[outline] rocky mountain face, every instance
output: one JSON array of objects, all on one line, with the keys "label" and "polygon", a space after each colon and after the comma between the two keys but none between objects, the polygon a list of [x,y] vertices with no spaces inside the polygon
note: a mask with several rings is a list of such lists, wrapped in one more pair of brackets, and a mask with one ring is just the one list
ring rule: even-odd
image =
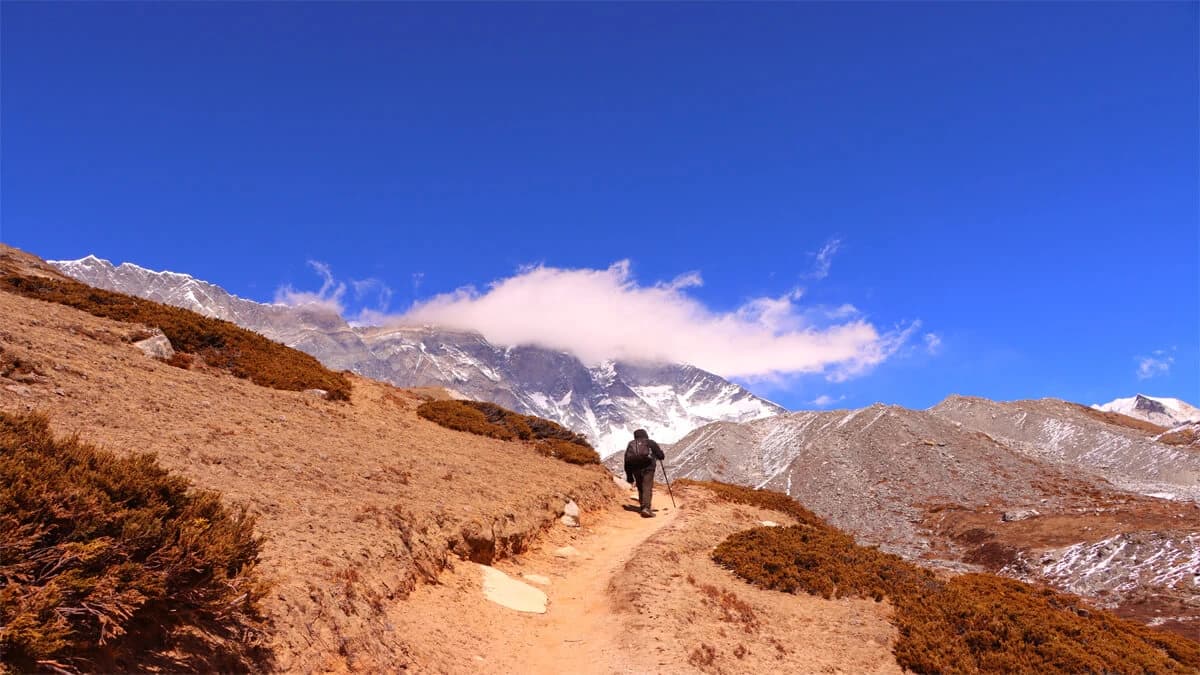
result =
[{"label": "rocky mountain face", "polygon": [[877,404],[860,410],[791,413],[745,423],[717,423],[695,430],[666,450],[672,478],[712,479],[776,490],[790,495],[838,527],[854,533],[861,541],[934,566],[993,571],[1024,579],[1044,581],[1146,620],[1181,621],[1200,630],[1200,452],[1154,442],[1148,433],[1105,422],[1078,405],[1050,400],[1003,403],[953,396],[932,409],[921,411]]},{"label": "rocky mountain face", "polygon": [[1168,428],[1173,428],[1189,423],[1200,423],[1200,409],[1176,398],[1156,397],[1147,396],[1139,393],[1133,397],[1116,399],[1106,404],[1091,406],[1101,411],[1118,413]]},{"label": "rocky mountain face", "polygon": [[491,344],[478,333],[423,326],[391,327],[352,327],[333,310],[314,305],[296,307],[255,302],[234,296],[218,286],[180,273],[151,271],[126,262],[116,267],[110,262],[91,256],[75,261],[49,261],[56,269],[84,283],[181,307],[236,323],[319,358],[328,367],[347,370],[401,386],[442,386],[466,398],[491,401],[523,413],[545,417],[585,434],[603,456],[622,449],[635,428],[645,428],[664,442],[674,441],[693,429],[715,421],[747,421],[779,414],[785,410],[711,373],[686,365],[651,365],[609,362],[590,367],[570,354],[534,346],[505,347]]}]

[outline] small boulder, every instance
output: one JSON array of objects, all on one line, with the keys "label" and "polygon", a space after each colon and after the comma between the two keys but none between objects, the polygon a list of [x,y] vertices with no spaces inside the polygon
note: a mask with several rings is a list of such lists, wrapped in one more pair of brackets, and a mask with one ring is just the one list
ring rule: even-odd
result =
[{"label": "small boulder", "polygon": [[780,525],[773,521],[767,520],[763,520],[765,521],[761,521],[761,525],[765,527],[777,527]]},{"label": "small boulder", "polygon": [[1002,515],[1002,520],[1005,522],[1011,522],[1023,520],[1040,516],[1040,512],[1034,509],[1016,509],[1018,510],[1006,511]]},{"label": "small boulder", "polygon": [[148,357],[164,360],[170,359],[175,353],[170,341],[160,329],[155,329],[151,337],[132,343],[138,348]]},{"label": "small boulder", "polygon": [[580,526],[579,522],[578,517],[564,514],[560,519],[560,521],[564,526],[569,527],[576,528]]},{"label": "small boulder", "polygon": [[326,399],[328,395],[327,390],[315,388],[303,390],[303,393],[309,395],[324,399]]},{"label": "small boulder", "polygon": [[568,545],[555,550],[554,555],[560,558],[567,558],[579,556],[579,551],[572,546]]}]

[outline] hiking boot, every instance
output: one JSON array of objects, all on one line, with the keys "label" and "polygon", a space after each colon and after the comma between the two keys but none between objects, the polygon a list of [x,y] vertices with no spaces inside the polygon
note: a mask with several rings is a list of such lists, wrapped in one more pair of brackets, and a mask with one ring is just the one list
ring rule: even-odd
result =
[{"label": "hiking boot", "polygon": [[642,518],[652,518],[656,516],[652,511],[647,509],[644,509],[639,512]]}]

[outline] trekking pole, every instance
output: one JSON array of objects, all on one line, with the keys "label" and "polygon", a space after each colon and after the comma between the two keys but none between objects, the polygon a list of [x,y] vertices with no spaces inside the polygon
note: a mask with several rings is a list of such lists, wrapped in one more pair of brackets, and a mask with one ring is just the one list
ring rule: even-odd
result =
[{"label": "trekking pole", "polygon": [[673,497],[671,486],[665,465],[665,461],[661,463],[664,478],[668,488],[668,492],[671,499],[673,508],[678,508]]}]

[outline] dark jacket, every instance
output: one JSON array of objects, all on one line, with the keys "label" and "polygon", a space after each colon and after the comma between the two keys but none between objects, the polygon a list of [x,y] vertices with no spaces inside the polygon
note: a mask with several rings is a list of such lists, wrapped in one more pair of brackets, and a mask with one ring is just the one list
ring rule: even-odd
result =
[{"label": "dark jacket", "polygon": [[648,468],[653,471],[654,465],[654,460],[665,460],[665,455],[658,444],[654,440],[650,439],[647,432],[643,429],[639,429],[634,432],[634,439],[648,439],[651,452],[651,462],[646,466],[632,466],[628,461],[629,451],[632,449],[633,441],[628,442],[626,449],[626,456],[625,467],[627,482],[634,482],[633,476],[634,472],[644,470]]}]

